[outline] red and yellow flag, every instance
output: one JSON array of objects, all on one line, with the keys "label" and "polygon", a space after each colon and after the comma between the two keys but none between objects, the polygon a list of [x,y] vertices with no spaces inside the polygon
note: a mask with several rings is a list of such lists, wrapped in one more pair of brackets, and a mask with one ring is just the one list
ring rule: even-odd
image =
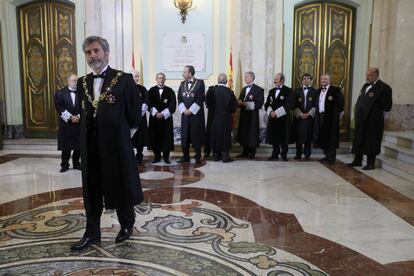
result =
[{"label": "red and yellow flag", "polygon": [[227,70],[228,82],[228,86],[232,91],[233,89],[233,67],[232,52],[232,48],[230,48],[229,64],[228,65]]}]

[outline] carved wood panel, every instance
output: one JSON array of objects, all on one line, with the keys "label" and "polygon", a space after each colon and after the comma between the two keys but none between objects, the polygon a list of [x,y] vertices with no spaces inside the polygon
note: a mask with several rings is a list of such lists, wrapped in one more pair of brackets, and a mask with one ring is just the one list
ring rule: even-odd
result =
[{"label": "carved wood panel", "polygon": [[301,86],[301,78],[302,74],[307,73],[311,74],[314,78],[313,86],[319,87],[319,76],[324,73],[330,74],[332,84],[341,87],[345,98],[345,111],[341,126],[341,131],[342,137],[347,138],[349,135],[350,122],[351,80],[351,68],[352,62],[351,58],[352,50],[353,23],[354,17],[354,9],[345,5],[324,2],[322,3],[313,3],[295,7],[294,45],[293,66],[293,86],[297,87]]},{"label": "carved wood panel", "polygon": [[55,92],[65,86],[65,80],[68,75],[76,71],[75,24],[75,10],[73,5],[55,1],[37,1],[19,8],[20,22],[22,74],[24,113],[24,124],[26,137],[52,137],[56,133],[58,122],[53,100]]}]

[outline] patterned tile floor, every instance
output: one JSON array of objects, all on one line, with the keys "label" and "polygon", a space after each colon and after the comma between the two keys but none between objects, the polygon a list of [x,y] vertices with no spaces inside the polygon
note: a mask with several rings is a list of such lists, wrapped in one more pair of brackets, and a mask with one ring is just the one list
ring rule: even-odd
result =
[{"label": "patterned tile floor", "polygon": [[116,215],[109,209],[103,216],[102,226],[103,236],[101,243],[79,253],[70,252],[69,245],[81,237],[85,224],[79,171],[71,170],[63,175],[58,172],[59,156],[47,154],[8,154],[0,156],[0,275],[381,275],[414,275],[414,200],[387,185],[341,163],[331,166],[315,162],[266,162],[262,157],[254,161],[240,160],[227,164],[210,161],[204,162],[201,166],[172,164],[151,165],[148,160],[139,168],[146,201],[136,208],[137,220],[132,238],[122,244],[115,244],[114,239],[119,229]]}]

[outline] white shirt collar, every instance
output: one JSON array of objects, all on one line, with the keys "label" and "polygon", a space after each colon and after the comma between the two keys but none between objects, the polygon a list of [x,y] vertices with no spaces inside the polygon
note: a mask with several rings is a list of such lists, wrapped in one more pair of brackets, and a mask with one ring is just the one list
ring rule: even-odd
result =
[{"label": "white shirt collar", "polygon": [[226,87],[226,85],[224,84],[219,83],[218,86],[222,86]]}]

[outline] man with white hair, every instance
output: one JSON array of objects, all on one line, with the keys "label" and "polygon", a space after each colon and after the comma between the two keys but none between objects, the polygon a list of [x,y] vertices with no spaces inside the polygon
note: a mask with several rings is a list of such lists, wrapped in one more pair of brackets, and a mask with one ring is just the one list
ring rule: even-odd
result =
[{"label": "man with white hair", "polygon": [[70,74],[67,78],[67,86],[56,92],[54,97],[55,107],[60,117],[59,119],[58,142],[58,150],[62,150],[61,159],[61,166],[60,173],[66,172],[69,168],[69,160],[71,156],[71,152],[73,151],[72,158],[72,164],[74,169],[81,170],[80,160],[80,115],[81,109],[80,98],[76,90],[76,85],[78,78],[76,74]]},{"label": "man with white hair", "polygon": [[206,105],[212,116],[210,140],[211,142],[211,146],[214,156],[214,161],[222,160],[225,163],[234,161],[230,158],[229,154],[232,144],[231,134],[232,128],[232,114],[237,110],[237,100],[232,90],[227,87],[227,75],[221,72],[218,77],[218,85],[209,87],[208,91],[206,94]]},{"label": "man with white hair", "polygon": [[320,78],[321,87],[318,92],[318,96],[316,105],[317,109],[315,121],[316,133],[316,144],[322,149],[325,156],[321,161],[327,161],[329,165],[335,164],[336,158],[336,150],[339,146],[340,134],[340,122],[344,109],[344,97],[340,87],[337,87],[330,84],[330,76],[327,74],[322,74]]},{"label": "man with white hair", "polygon": [[260,140],[259,110],[262,108],[264,101],[264,89],[254,83],[255,75],[253,71],[246,71],[244,78],[246,85],[242,90],[239,97],[238,104],[240,108],[239,126],[237,140],[243,148],[243,152],[236,157],[246,157],[250,159],[255,159],[256,149],[259,146]]}]

